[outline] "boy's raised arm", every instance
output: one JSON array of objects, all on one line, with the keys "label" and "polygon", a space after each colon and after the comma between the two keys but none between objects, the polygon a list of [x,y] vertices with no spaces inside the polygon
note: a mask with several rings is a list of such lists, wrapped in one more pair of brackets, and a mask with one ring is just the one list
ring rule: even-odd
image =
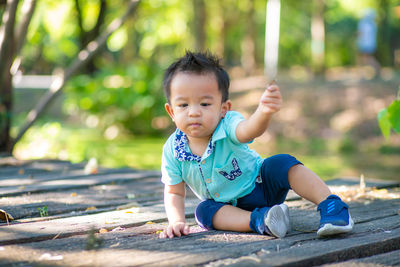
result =
[{"label": "boy's raised arm", "polygon": [[260,99],[259,105],[254,113],[250,117],[250,118],[239,123],[236,130],[236,135],[238,140],[242,143],[246,143],[251,141],[255,138],[263,134],[268,127],[272,115],[280,110],[282,103],[282,97],[279,88],[276,84],[272,84],[267,87]]},{"label": "boy's raised arm", "polygon": [[160,234],[160,238],[172,238],[176,236],[180,237],[182,234],[185,235],[189,234],[189,226],[186,224],[184,207],[185,193],[185,186],[184,181],[180,183],[175,185],[165,185],[164,192],[164,202],[167,215],[169,223],[168,227]]}]

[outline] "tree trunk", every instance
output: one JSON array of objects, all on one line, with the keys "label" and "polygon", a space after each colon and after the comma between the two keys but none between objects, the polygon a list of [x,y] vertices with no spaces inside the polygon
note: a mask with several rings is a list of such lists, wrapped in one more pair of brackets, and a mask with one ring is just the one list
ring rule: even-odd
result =
[{"label": "tree trunk", "polygon": [[14,54],[16,57],[14,61],[13,62],[11,69],[11,75],[15,75],[17,72],[19,68],[20,64],[22,60],[21,57],[20,52],[25,42],[27,31],[32,17],[36,6],[36,0],[25,0],[21,9],[22,14],[21,15],[21,21],[16,29],[15,40],[15,47]]},{"label": "tree trunk", "polygon": [[255,38],[255,33],[256,25],[254,20],[255,14],[254,5],[254,1],[249,1],[249,5],[248,9],[246,13],[246,32],[244,37],[241,43],[241,63],[247,75],[248,75],[254,72],[256,66],[255,45],[256,43]]},{"label": "tree trunk", "polygon": [[0,154],[11,154],[12,143],[10,135],[10,131],[12,110],[12,88],[10,68],[12,63],[13,58],[14,36],[14,32],[16,13],[18,4],[18,0],[11,0],[7,2],[6,9],[3,15],[3,21],[0,30]]},{"label": "tree trunk", "polygon": [[389,7],[389,0],[379,0],[379,8],[378,13],[380,17],[377,40],[381,40],[377,43],[378,47],[377,55],[379,63],[384,66],[393,65],[393,58],[391,49],[390,44],[390,35],[389,16],[390,12]]},{"label": "tree trunk", "polygon": [[206,33],[205,29],[206,17],[206,10],[204,0],[193,0],[194,23],[195,47],[196,51],[204,51],[206,46]]},{"label": "tree trunk", "polygon": [[325,7],[324,0],[313,0],[313,6],[311,28],[312,42],[311,40],[312,63],[312,68],[314,73],[323,73],[325,65],[324,61],[325,51],[325,34],[324,15],[324,11]]},{"label": "tree trunk", "polygon": [[[97,38],[100,34],[100,29],[103,25],[105,20],[105,16],[107,8],[106,0],[100,0],[100,9],[99,14],[97,18],[96,24],[90,31],[86,31],[83,26],[83,17],[79,0],[75,0],[75,4],[77,12],[78,25],[80,30],[79,35],[80,46],[80,50],[83,50],[89,43]],[[94,63],[94,57],[85,65],[84,70],[85,72],[90,74],[96,71],[96,67]]]},{"label": "tree trunk", "polygon": [[220,23],[218,23],[218,32],[217,41],[215,49],[216,56],[223,58],[224,54],[225,38],[226,33],[225,32],[225,21],[224,16],[223,3],[220,3],[223,1],[217,1],[217,11],[218,9],[217,16],[219,17]]}]

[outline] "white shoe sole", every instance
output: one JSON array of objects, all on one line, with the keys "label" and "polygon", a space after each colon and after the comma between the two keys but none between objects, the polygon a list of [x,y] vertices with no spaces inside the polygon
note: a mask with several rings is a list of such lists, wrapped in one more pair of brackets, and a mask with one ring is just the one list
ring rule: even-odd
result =
[{"label": "white shoe sole", "polygon": [[320,237],[335,235],[345,233],[351,232],[353,228],[354,224],[354,222],[349,214],[349,224],[345,226],[338,226],[330,224],[329,223],[324,225],[324,226],[317,231],[317,235]]},{"label": "white shoe sole", "polygon": [[284,221],[287,228],[287,231],[288,233],[291,229],[290,223],[289,210],[288,206],[285,204],[280,204],[279,206],[281,207],[285,214],[285,216]]},{"label": "white shoe sole", "polygon": [[[282,238],[285,236],[288,230],[289,226],[289,221],[288,210],[287,205],[282,204],[278,205],[273,206],[268,212],[266,217],[264,218],[264,222],[270,231],[275,237]],[[286,207],[284,207],[280,206],[282,205],[286,206]]]}]

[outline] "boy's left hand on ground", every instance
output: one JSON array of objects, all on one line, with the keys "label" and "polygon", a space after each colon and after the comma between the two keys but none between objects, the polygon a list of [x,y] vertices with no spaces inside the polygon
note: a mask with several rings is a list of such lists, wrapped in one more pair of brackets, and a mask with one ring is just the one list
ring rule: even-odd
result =
[{"label": "boy's left hand on ground", "polygon": [[167,238],[180,237],[183,235],[187,235],[190,233],[190,229],[188,225],[186,223],[182,222],[177,222],[170,224],[165,228],[163,232],[160,233],[159,237],[162,238]]},{"label": "boy's left hand on ground", "polygon": [[282,97],[279,88],[276,84],[270,84],[266,89],[261,97],[259,105],[260,112],[261,111],[266,114],[272,114],[277,112],[281,109],[282,103]]}]

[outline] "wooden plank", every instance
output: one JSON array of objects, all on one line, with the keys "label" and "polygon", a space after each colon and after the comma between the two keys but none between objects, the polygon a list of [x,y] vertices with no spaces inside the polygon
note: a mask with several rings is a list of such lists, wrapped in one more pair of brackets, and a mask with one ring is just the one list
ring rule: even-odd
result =
[{"label": "wooden plank", "polygon": [[[198,226],[192,227],[193,234],[184,238],[169,240],[159,240],[155,232],[165,227],[166,218],[162,201],[162,185],[158,172],[146,178],[131,178],[132,170],[123,170],[109,175],[79,176],[69,170],[62,176],[53,177],[54,172],[46,173],[31,185],[41,189],[28,196],[20,194],[28,194],[30,190],[22,190],[6,198],[0,198],[0,207],[7,200],[10,208],[34,210],[40,205],[46,203],[57,210],[62,218],[46,218],[44,222],[33,219],[20,220],[28,223],[13,224],[9,226],[0,224],[0,266],[3,262],[47,264],[56,263],[42,256],[50,250],[53,256],[59,254],[63,256],[59,263],[72,266],[91,265],[129,266],[140,265],[181,265],[208,264],[218,266],[230,263],[242,265],[248,261],[270,266],[271,261],[266,261],[263,252],[276,258],[289,256],[291,260],[280,262],[278,266],[296,265],[296,253],[307,256],[299,259],[304,266],[316,262],[320,264],[340,260],[346,260],[351,258],[347,250],[353,253],[359,249],[368,251],[358,257],[364,257],[395,249],[400,240],[397,230],[399,221],[398,216],[399,199],[385,200],[371,200],[367,202],[350,202],[351,213],[356,223],[355,231],[350,235],[328,240],[316,238],[315,230],[318,225],[319,218],[315,205],[301,200],[296,194],[289,197],[289,204],[294,228],[287,237],[281,240],[255,234],[235,233],[216,231],[202,232]],[[102,228],[122,230],[101,235],[104,239],[103,249],[99,251],[83,251],[87,239],[86,234],[92,229],[98,230]],[[133,205],[141,207],[138,213],[136,208],[104,212],[121,204],[129,203],[133,199],[126,199],[128,192],[135,195],[134,201],[141,202]],[[101,213],[79,216],[69,212],[83,209],[92,203],[96,203]],[[186,212],[188,217],[192,218],[198,200],[189,198]],[[115,191],[106,198],[97,192],[104,185],[115,187]],[[348,249],[334,251],[328,246],[322,246],[335,240],[340,243],[335,245]],[[66,199],[74,193],[80,197],[68,207]],[[307,247],[322,247],[327,254],[320,255]],[[67,186],[88,177],[94,179],[72,187]],[[25,197],[31,198],[29,203],[22,203]],[[390,238],[378,240],[386,235],[391,233]],[[147,226],[148,221],[158,222]],[[348,186],[358,187],[355,182]],[[320,262],[324,257],[330,260]],[[369,244],[367,236],[371,237]],[[99,262],[98,258],[105,259]]]},{"label": "wooden plank", "polygon": [[0,165],[1,169],[8,168],[26,166],[33,164],[39,164],[46,163],[44,164],[66,165],[70,165],[74,164],[69,161],[60,160],[56,159],[47,159],[27,160],[19,160],[13,157],[0,157]]},{"label": "wooden plank", "polygon": [[[6,197],[0,198],[0,207],[10,213],[18,222],[25,222],[41,220],[47,220],[64,217],[78,216],[82,215],[114,210],[122,205],[129,204],[134,202],[141,206],[150,206],[156,204],[161,204],[163,201],[163,187],[159,177],[150,177],[148,178],[137,179],[121,183],[115,183],[104,185],[93,186],[88,188],[81,188],[68,190],[56,191],[32,194],[27,194],[20,196]],[[39,218],[40,214],[38,208],[47,207],[49,217]],[[187,191],[187,198],[195,198],[194,194],[190,191]]]},{"label": "wooden plank", "polygon": [[327,264],[322,266],[331,267],[361,267],[384,266],[400,266],[400,250],[397,250],[386,253],[384,253],[368,257],[346,261],[338,263]]},{"label": "wooden plank", "polygon": [[[84,171],[84,165],[80,164],[76,164],[69,166],[65,166],[59,169],[57,168],[42,166],[44,168],[21,168],[10,170],[6,173],[0,173],[0,186],[4,186],[7,180],[24,179],[31,179],[28,181],[44,181],[61,179],[88,176]],[[94,176],[98,175],[107,174],[130,173],[145,172],[149,171],[141,171],[129,168],[111,169],[106,168],[98,167],[96,174],[89,174]]]},{"label": "wooden plank", "polygon": [[[235,264],[231,266],[266,266],[313,266],[320,265],[325,263],[341,261],[349,259],[369,256],[388,251],[400,249],[400,229],[394,229],[389,233],[382,232],[374,234],[368,234],[361,236],[353,237],[346,239],[333,239],[323,242],[310,242],[297,247],[293,247],[289,249],[285,249],[273,252],[267,251],[262,253],[258,253],[251,262],[247,262],[240,261]],[[222,265],[213,265],[217,267]]]},{"label": "wooden plank", "polygon": [[[346,236],[338,237],[331,239],[316,239],[315,233],[311,233],[292,234],[283,239],[251,240],[244,241],[246,238],[245,234],[241,235],[237,235],[228,233],[211,236],[206,233],[201,233],[202,238],[193,242],[193,246],[196,250],[195,255],[188,253],[185,249],[189,241],[183,244],[179,244],[184,240],[173,243],[178,248],[175,250],[168,250],[168,256],[162,255],[163,260],[147,259],[145,254],[141,258],[136,256],[134,261],[140,265],[152,266],[163,265],[171,265],[180,264],[184,265],[197,264],[207,264],[207,266],[250,266],[254,265],[263,266],[312,266],[315,259],[319,260],[324,259],[329,263],[342,253],[349,251],[354,247],[358,248],[364,245],[363,249],[372,253],[371,249],[380,249],[378,250],[390,249],[399,244],[400,236],[400,230],[398,229],[390,234],[382,232],[370,234],[368,230],[369,226],[364,227],[360,225],[353,234]],[[377,220],[377,224],[384,223],[383,226],[391,229],[396,228],[397,221],[393,219]],[[149,251],[166,251],[154,244],[142,244],[140,248],[146,246]],[[350,257],[354,251],[345,256]],[[339,251],[332,251],[337,247]],[[247,233],[247,238],[251,236]],[[300,263],[303,259],[304,264]],[[322,253],[319,256],[317,252]]]},{"label": "wooden plank", "polygon": [[[0,198],[0,205],[17,219],[29,217],[39,216],[38,208],[47,206],[50,215],[60,214],[74,212],[81,212],[90,207],[95,207],[100,209],[116,207],[122,205],[132,202],[132,199],[127,199],[127,195],[135,196],[134,201],[143,204],[147,201],[157,202],[162,199],[162,184],[157,177],[153,177],[134,180],[122,185],[102,185],[99,189],[99,186],[87,189],[69,190],[58,191],[49,193],[34,194],[17,197]],[[193,196],[189,190],[189,196]],[[46,201],[41,200],[46,198]],[[68,216],[73,216],[73,213]],[[374,209],[372,212],[376,212]]]},{"label": "wooden plank", "polygon": [[[81,231],[86,232],[94,225],[87,223],[92,222],[100,225],[95,229],[105,227],[105,225],[97,222],[100,218],[111,218],[120,216],[121,212],[110,212],[105,213],[47,221],[34,224],[16,224],[7,226],[7,230],[17,229],[13,232],[22,232],[24,226],[34,227],[27,232],[26,236],[22,235],[14,236],[10,234],[0,237],[0,243],[6,243],[10,242],[14,239],[30,240],[35,238],[37,229],[42,227],[49,229],[54,228],[50,233],[46,233],[45,237],[42,237],[42,234],[38,234],[39,238],[48,238],[58,234],[60,228],[65,228],[67,235],[78,233],[75,230],[77,223],[88,227],[81,228]],[[398,213],[396,207],[400,206],[400,200],[381,201],[377,200],[368,205],[368,209],[365,209],[366,206],[362,203],[351,203],[351,212],[356,223],[363,222],[367,222],[373,220],[377,217],[391,216]],[[319,219],[317,212],[310,212],[310,209],[315,210],[315,205],[302,201],[289,203],[292,220],[296,221],[294,231],[307,232],[314,232],[318,225]],[[136,225],[147,221],[160,220],[166,220],[162,201],[155,207],[141,207],[144,213],[140,213],[141,216],[139,220],[132,221],[129,217],[124,219],[119,223],[125,226],[131,224]],[[199,201],[195,199],[189,199],[186,212],[189,217],[194,215],[195,204]],[[155,214],[151,212],[154,208],[159,212]],[[0,228],[0,232],[4,228]]]},{"label": "wooden plank", "polygon": [[[69,178],[69,179],[86,177],[87,176],[99,176],[107,174],[117,174],[136,173],[140,172],[145,173],[150,171],[140,171],[132,169],[127,168],[115,169],[107,169],[99,167],[96,174],[85,174],[84,167],[74,165],[74,168],[67,168],[58,170],[36,169],[25,169],[13,170],[13,172],[9,174],[0,174],[0,186],[11,186],[13,181],[20,181],[19,185],[26,183],[27,184],[31,184],[37,182],[56,180]],[[159,175],[161,173],[155,172]]]},{"label": "wooden plank", "polygon": [[[364,179],[366,187],[386,188],[399,187],[400,185],[400,181],[386,180],[370,178],[366,178]],[[337,178],[326,181],[327,185],[332,187],[349,186],[359,186],[360,182],[360,178],[358,177],[344,177],[340,178]]]},{"label": "wooden plank", "polygon": [[[69,236],[74,234],[85,233],[91,229],[110,228],[120,226],[127,227],[142,224],[148,221],[166,221],[163,204],[161,203],[151,207],[140,208],[140,213],[135,209],[132,211],[128,210],[108,212],[104,213],[75,217],[39,222],[34,223],[16,224],[0,227],[0,244],[4,244],[28,242],[35,240],[39,240],[50,239],[62,232],[62,236]],[[318,217],[316,213],[299,209],[295,209],[291,207],[291,218],[295,225],[294,232],[313,232],[318,224]],[[187,216],[193,216],[194,210],[199,200],[194,199],[188,201],[186,210]],[[364,213],[365,205],[359,205],[353,208],[353,215],[356,222],[358,214]],[[371,221],[383,215],[371,212],[364,215],[364,221]],[[388,211],[387,216],[392,216],[397,214],[397,209],[384,209]],[[396,204],[396,200],[384,202],[390,207]],[[383,206],[381,202],[375,202],[371,205],[371,211],[375,205]]]},{"label": "wooden plank", "polygon": [[[362,202],[349,202],[350,212],[353,219],[356,224],[361,223],[373,222],[376,218],[382,218],[394,216],[398,214],[398,210],[400,206],[400,199],[383,200],[377,199],[366,203]],[[308,201],[292,201],[287,203],[289,207],[291,222],[292,220],[292,228],[294,231],[305,232],[315,232],[319,224],[319,214],[316,210],[316,206]]]},{"label": "wooden plank", "polygon": [[94,186],[87,188],[82,188],[58,191],[53,191],[34,194],[27,194],[20,196],[6,197],[0,198],[0,207],[12,214],[15,219],[20,219],[40,216],[38,209],[46,206],[50,216],[61,214],[66,214],[72,212],[84,211],[90,207],[102,208],[115,207],[132,202],[136,202],[140,204],[153,203],[156,201],[161,201],[163,197],[163,191],[159,177],[150,177],[148,178],[136,179],[120,184],[116,183],[112,184]]},{"label": "wooden plank", "polygon": [[54,177],[44,181],[31,181],[35,183],[19,186],[14,186],[0,187],[0,197],[14,196],[23,194],[30,193],[46,192],[60,190],[83,188],[91,186],[106,184],[111,183],[120,183],[129,181],[135,179],[139,179],[149,177],[159,177],[161,172],[155,171],[140,171],[142,172],[118,173],[102,174],[94,175],[90,175],[76,176],[65,178],[55,179]]},{"label": "wooden plank", "polygon": [[[396,250],[400,243],[400,229],[398,229],[398,218],[391,216],[387,218],[376,219],[374,223],[370,222],[359,223],[352,234],[329,239],[317,239],[315,233],[308,233],[294,232],[282,239],[277,239],[250,233],[237,233],[218,231],[199,231],[199,227],[193,227],[195,233],[183,238],[167,239],[158,239],[156,232],[163,225],[157,224],[152,224],[96,235],[103,239],[101,248],[96,251],[86,251],[85,247],[88,240],[88,236],[77,236],[59,239],[16,245],[3,246],[4,254],[0,253],[0,258],[4,262],[45,264],[55,263],[70,266],[96,266],[96,264],[106,266],[163,266],[170,265],[191,266],[195,265],[218,266],[250,266],[254,265],[263,266],[307,266],[311,266],[315,261],[319,264],[348,259],[359,256],[365,256],[371,253],[375,254],[387,250]],[[54,261],[39,260],[46,252],[54,257],[61,255],[62,259]],[[371,231],[371,226],[387,229],[387,230]]]},{"label": "wooden plank", "polygon": [[[71,217],[45,221],[41,221],[33,223],[23,223],[0,226],[0,245],[20,243],[51,239],[56,235],[63,237],[79,234],[83,234],[88,232],[92,229],[98,230],[102,228],[112,229],[118,227],[131,227],[145,223],[149,221],[164,221],[166,217],[163,204],[159,204],[151,207],[144,208],[135,206],[131,208],[120,210],[88,215]],[[198,202],[197,198],[186,202],[186,212],[188,216],[192,215]]]},{"label": "wooden plank", "polygon": [[[0,163],[1,168],[0,169],[0,177],[4,177],[16,175],[21,175],[21,172],[29,174],[33,174],[45,171],[49,172],[52,171],[63,171],[75,169],[83,169],[84,164],[73,164],[67,161],[53,160],[36,160],[34,161],[17,161],[17,164],[11,164],[5,165]],[[1,163],[1,158],[0,161]]]},{"label": "wooden plank", "polygon": [[[343,187],[347,190],[356,190],[360,188],[360,178],[354,177],[346,177],[342,178],[337,178],[326,181],[325,182],[328,186],[332,192],[338,192],[343,191]],[[400,181],[383,180],[370,178],[364,179],[365,183],[366,190],[373,188],[378,188],[378,189],[400,187]],[[302,198],[294,192],[295,191],[290,190],[287,196],[286,201],[298,200]]]}]

